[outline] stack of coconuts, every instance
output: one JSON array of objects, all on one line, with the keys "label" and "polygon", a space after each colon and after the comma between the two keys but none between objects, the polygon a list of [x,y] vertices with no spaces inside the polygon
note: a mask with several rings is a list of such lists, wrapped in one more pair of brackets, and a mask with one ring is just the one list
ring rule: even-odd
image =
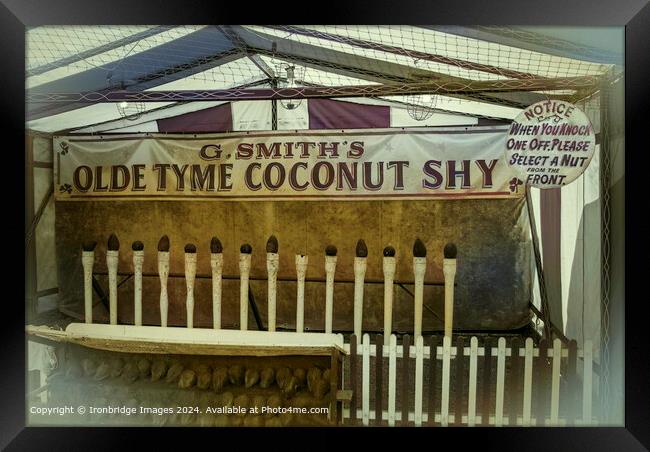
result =
[{"label": "stack of coconuts", "polygon": [[[311,420],[317,424],[325,422],[325,414],[301,416],[282,412],[282,407],[298,407],[302,408],[326,406],[331,383],[330,370],[313,366],[307,369],[301,367],[291,368],[286,366],[248,367],[238,364],[228,366],[199,363],[183,364],[181,360],[123,354],[112,354],[99,359],[90,357],[68,361],[65,380],[88,379],[98,382],[108,382],[129,385],[137,381],[161,382],[161,389],[177,389],[167,396],[158,391],[146,395],[138,388],[137,394],[151,400],[141,404],[145,406],[198,406],[199,412],[175,413],[164,416],[151,415],[154,424],[160,425],[177,423],[185,425],[196,424],[203,426],[277,426],[296,425],[307,422],[316,415],[324,419]],[[109,401],[116,397],[115,386],[111,384],[103,394]],[[221,410],[205,413],[207,406]],[[133,395],[126,391],[117,392],[125,392],[124,396]],[[132,397],[127,401],[137,403]],[[206,391],[182,391],[187,389]]]}]

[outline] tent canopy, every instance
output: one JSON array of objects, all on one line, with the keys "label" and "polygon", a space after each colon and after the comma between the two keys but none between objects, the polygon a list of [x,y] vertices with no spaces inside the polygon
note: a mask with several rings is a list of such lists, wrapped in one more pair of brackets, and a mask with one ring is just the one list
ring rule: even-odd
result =
[{"label": "tent canopy", "polygon": [[[326,97],[359,103],[391,106],[400,118],[413,106],[433,110],[435,115],[454,115],[511,120],[524,107],[539,100],[558,98],[576,102],[598,91],[600,81],[621,75],[623,50],[611,44],[623,42],[621,28],[579,28],[520,27],[350,26],[270,26],[42,26],[27,31],[26,85],[27,89],[27,128],[44,132],[148,131],[152,122],[247,99],[270,103],[279,97]],[[137,100],[118,97],[137,94]]]}]

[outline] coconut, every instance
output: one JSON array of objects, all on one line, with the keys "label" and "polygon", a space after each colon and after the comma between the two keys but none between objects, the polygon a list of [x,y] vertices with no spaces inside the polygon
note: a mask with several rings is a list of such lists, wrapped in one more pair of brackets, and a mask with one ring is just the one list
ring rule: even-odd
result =
[{"label": "coconut", "polygon": [[124,365],[124,362],[122,358],[118,357],[115,357],[111,359],[110,364],[110,374],[111,378],[115,378],[119,377],[122,373]]},{"label": "coconut", "polygon": [[275,372],[273,368],[266,368],[261,371],[260,376],[260,385],[259,383],[260,388],[266,389],[270,387],[273,383],[275,380]]},{"label": "coconut", "polygon": [[122,371],[122,376],[121,374],[122,380],[126,383],[133,383],[138,379],[139,375],[139,371],[136,363],[132,362],[128,362],[124,367]]},{"label": "coconut", "polygon": [[229,380],[231,384],[236,385],[242,385],[244,382],[244,377],[245,371],[243,367],[239,365],[232,365],[228,370]]},{"label": "coconut", "polygon": [[260,374],[258,370],[254,368],[250,368],[246,370],[245,375],[245,388],[249,388],[253,386],[258,382],[260,378]]},{"label": "coconut", "polygon": [[215,368],[212,374],[212,387],[216,393],[221,393],[224,387],[224,386],[228,384],[228,369],[224,367]]},{"label": "coconut", "polygon": [[110,367],[108,363],[104,361],[97,367],[97,369],[94,378],[95,380],[100,381],[105,379],[109,377],[110,375]]},{"label": "coconut", "polygon": [[190,369],[184,369],[179,378],[178,387],[184,389],[191,388],[196,383],[197,379],[196,373]]},{"label": "coconut", "polygon": [[86,377],[90,377],[94,376],[97,369],[97,364],[94,360],[87,358],[82,361],[82,366],[84,374]]},{"label": "coconut", "polygon": [[165,375],[167,371],[167,366],[164,360],[155,360],[151,367],[151,381],[157,381],[161,379]]},{"label": "coconut", "polygon": [[149,376],[151,371],[151,362],[150,360],[146,358],[141,358],[143,359],[138,360],[137,365],[139,373],[140,378],[145,378]]},{"label": "coconut", "polygon": [[288,382],[292,376],[292,373],[290,369],[286,367],[282,367],[276,370],[276,381],[280,389],[283,389]]},{"label": "coconut", "polygon": [[212,381],[212,373],[208,371],[204,371],[202,372],[197,373],[197,382],[196,384],[199,389],[209,389]]},{"label": "coconut", "polygon": [[167,372],[166,381],[168,383],[176,383],[181,374],[183,370],[183,366],[179,363],[173,363],[169,368]]},{"label": "coconut", "polygon": [[315,383],[321,378],[321,370],[316,367],[312,367],[308,370],[307,375],[307,386],[309,391],[313,393],[315,387]]}]

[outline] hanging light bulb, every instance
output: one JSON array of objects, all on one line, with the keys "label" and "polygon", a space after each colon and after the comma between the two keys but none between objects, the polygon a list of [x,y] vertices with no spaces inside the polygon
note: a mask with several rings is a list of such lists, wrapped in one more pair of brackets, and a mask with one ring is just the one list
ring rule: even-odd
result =
[{"label": "hanging light bulb", "polygon": [[[287,76],[287,88],[296,88],[294,66],[290,66],[286,68]],[[296,104],[293,100],[286,101],[282,104],[286,107],[284,108],[291,110],[297,108],[300,102],[300,98]]]},{"label": "hanging light bulb", "polygon": [[[427,94],[412,94],[406,96],[407,110],[409,116],[418,121],[422,121],[426,120],[432,116],[437,102],[437,96],[428,92]],[[419,61],[415,59],[413,66],[419,69]],[[412,74],[417,77],[417,73]]]},{"label": "hanging light bulb", "polygon": [[[141,117],[142,113],[146,111],[146,107],[144,102],[139,102],[135,101],[129,102],[123,100],[115,104],[119,114],[122,118],[131,121],[137,120]],[[126,90],[128,86],[138,83],[134,80],[122,78],[114,78],[114,74],[112,70],[107,75],[106,81],[108,90],[121,91]]]},{"label": "hanging light bulb", "polygon": [[295,87],[295,67],[293,66],[288,66],[286,69],[287,77],[288,87]]},{"label": "hanging light bulb", "polygon": [[418,121],[423,121],[429,118],[433,115],[437,99],[435,95],[428,94],[424,95],[410,95],[406,97],[407,109],[408,114],[414,119]]},{"label": "hanging light bulb", "polygon": [[[278,80],[278,87],[285,89],[301,89],[297,81],[297,75],[300,79],[304,79],[305,68],[303,67],[283,63],[279,65],[276,73],[284,75],[284,77]],[[286,98],[284,99],[280,99],[280,103],[282,107],[288,110],[293,110],[299,107],[303,100],[299,98]]]},{"label": "hanging light bulb", "polygon": [[117,109],[121,117],[131,121],[139,119],[144,111],[146,110],[145,104],[142,102],[132,102],[122,101],[116,104]]}]

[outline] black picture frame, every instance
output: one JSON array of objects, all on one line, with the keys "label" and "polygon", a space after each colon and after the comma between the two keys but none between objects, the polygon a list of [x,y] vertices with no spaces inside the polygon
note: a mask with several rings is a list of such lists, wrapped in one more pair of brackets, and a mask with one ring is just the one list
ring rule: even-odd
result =
[{"label": "black picture frame", "polygon": [[[639,229],[646,229],[642,214],[646,211],[640,199],[645,188],[633,186],[643,179],[639,173],[646,163],[641,159],[648,151],[645,137],[650,78],[650,6],[646,0],[577,0],[546,0],[542,2],[445,0],[426,4],[415,0],[359,2],[346,1],[342,5],[273,3],[146,0],[51,0],[45,3],[34,0],[4,0],[0,7],[2,60],[0,71],[3,109],[2,135],[17,137],[16,144],[3,146],[5,187],[24,187],[20,170],[23,166],[24,118],[25,28],[39,25],[108,24],[291,23],[430,23],[452,25],[602,25],[626,27],[625,109],[626,115],[626,193],[625,244],[612,244],[626,247],[625,288],[630,297],[626,306],[625,427],[578,428],[428,429],[390,430],[346,429],[380,439],[386,434],[407,434],[410,440],[391,447],[421,447],[424,443],[440,449],[453,440],[456,448],[468,440],[480,441],[476,447],[499,450],[605,450],[625,451],[650,449],[650,393],[647,382],[650,377],[650,352],[648,348],[645,303],[641,284],[645,278],[639,273],[648,267],[634,262],[634,251],[643,243]],[[0,416],[0,446],[9,450],[109,450],[153,447],[156,442],[170,444],[171,437],[186,434],[192,442],[184,443],[191,448],[212,447],[224,437],[225,431],[172,429],[58,428],[25,428],[25,354],[24,307],[19,284],[14,293],[4,290],[1,302],[4,314],[1,330],[3,359],[0,366],[0,386],[2,393]],[[346,447],[346,443],[320,431],[291,429],[280,432],[286,447],[294,447],[291,435],[300,434],[302,441],[327,445],[331,448]],[[251,441],[272,442],[267,432],[250,435],[243,431],[230,432],[229,439],[239,439],[249,445]],[[7,252],[14,256],[25,255],[19,240],[4,240]],[[20,204],[24,201],[11,190],[5,190],[5,200]],[[2,285],[8,289],[20,277],[11,278],[9,268]],[[19,236],[24,226],[15,221]]]}]

